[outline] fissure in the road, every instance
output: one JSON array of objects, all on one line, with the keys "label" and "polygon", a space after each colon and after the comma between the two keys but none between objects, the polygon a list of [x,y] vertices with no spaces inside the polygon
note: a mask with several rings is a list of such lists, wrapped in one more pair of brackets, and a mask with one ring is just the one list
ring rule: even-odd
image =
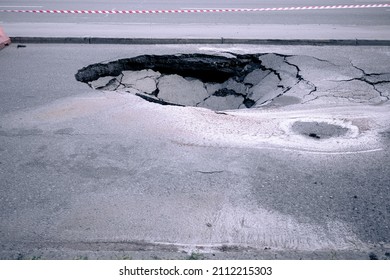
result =
[{"label": "fissure in the road", "polygon": [[304,83],[315,90],[313,86],[300,75],[298,67],[286,61],[287,56],[276,54],[257,54],[239,55],[230,53],[222,56],[199,54],[163,55],[159,56],[153,55],[146,55],[104,63],[90,65],[78,71],[75,78],[79,81],[86,83],[94,89],[132,93],[148,101],[166,105],[203,107],[215,110],[250,108],[267,104],[286,93],[295,85],[299,83]]},{"label": "fissure in the road", "polygon": [[[208,108],[217,111],[224,110],[261,107],[267,105],[285,105],[297,103],[303,104],[321,99],[332,98],[338,101],[343,99],[352,102],[378,104],[389,100],[389,93],[390,79],[389,73],[367,73],[363,70],[353,65],[339,66],[324,60],[307,56],[285,55],[273,53],[253,54],[220,53],[222,55],[194,54],[166,55],[144,55],[130,58],[121,59],[107,63],[101,63],[90,65],[78,71],[76,79],[87,84],[94,89],[134,94],[148,101],[166,105],[188,106]],[[314,80],[308,80],[314,64],[332,74],[329,78],[320,73]],[[303,63],[297,65],[297,60]]]}]

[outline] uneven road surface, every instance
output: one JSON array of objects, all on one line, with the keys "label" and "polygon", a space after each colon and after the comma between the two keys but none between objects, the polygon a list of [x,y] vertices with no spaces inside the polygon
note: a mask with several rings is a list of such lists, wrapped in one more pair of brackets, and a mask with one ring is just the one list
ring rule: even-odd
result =
[{"label": "uneven road surface", "polygon": [[[15,44],[0,51],[0,194],[0,259],[77,259],[81,258],[120,259],[185,259],[189,258],[246,259],[387,259],[390,251],[390,137],[389,77],[390,51],[388,47],[338,47],[219,45],[155,46],[26,44],[24,48]],[[199,53],[231,59],[259,54],[234,80],[229,79],[221,84],[201,81],[199,77],[183,77],[183,72],[169,73],[169,69],[161,67],[154,74],[141,68],[118,73],[94,89],[76,79],[75,75],[83,68],[93,64],[144,55],[178,55]],[[153,92],[149,97],[180,103],[179,99],[172,100],[172,93],[180,94],[180,87],[204,92],[219,102],[261,96],[253,107],[230,110],[214,110],[203,107],[164,106],[136,96],[137,90],[147,92],[146,81]],[[262,88],[277,95],[260,96]],[[130,83],[129,71],[139,78]],[[257,81],[253,73],[261,73],[263,78]],[[85,69],[104,69],[104,63],[94,67]],[[122,82],[114,88],[110,87],[116,80]],[[248,67],[258,67],[247,74]]]}]

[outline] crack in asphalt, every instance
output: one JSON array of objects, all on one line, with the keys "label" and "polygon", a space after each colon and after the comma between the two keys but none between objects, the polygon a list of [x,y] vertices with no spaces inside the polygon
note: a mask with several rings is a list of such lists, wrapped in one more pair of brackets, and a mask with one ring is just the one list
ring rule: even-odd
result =
[{"label": "crack in asphalt", "polygon": [[[303,83],[306,87],[306,91],[301,96],[301,104],[312,102],[323,97],[329,97],[345,99],[351,102],[361,103],[374,100],[377,96],[362,101],[347,94],[343,96],[336,93],[331,93],[332,89],[327,89],[328,94],[317,95],[318,89],[317,85],[304,76],[301,66],[293,62],[288,58],[301,56],[272,53],[248,54],[238,54],[226,52],[230,57],[224,56],[201,54],[155,55],[145,55],[104,63],[93,64],[79,70],[75,76],[78,81],[86,83],[93,89],[130,92],[148,101],[164,105],[203,107],[217,111],[231,109],[259,107],[269,104],[292,90],[296,86]],[[363,69],[356,66],[350,61],[351,66],[361,72],[362,76],[349,79],[330,81],[334,82],[343,82],[360,81],[370,85],[373,89],[382,99],[390,100],[389,94],[382,91],[378,85],[390,84],[390,73],[368,73]],[[124,83],[125,71],[136,71],[147,71],[144,75],[134,79],[132,83]],[[155,89],[151,92],[145,92],[136,84],[150,78],[154,83]],[[330,61],[309,56],[319,62],[339,67]],[[103,84],[99,84],[99,79],[107,76],[114,77],[110,81],[103,80]],[[309,95],[314,98],[305,100]],[[155,75],[147,73],[154,71]],[[164,86],[160,83],[164,79]]]},{"label": "crack in asphalt", "polygon": [[[313,88],[309,93],[304,96],[305,97],[311,95],[315,92],[317,91],[317,86],[308,80],[304,79],[302,75],[301,74],[301,70],[298,65],[292,63],[287,60],[287,57],[291,57],[289,56],[285,56],[284,58],[284,62],[289,65],[295,67],[297,70],[296,79],[297,77],[298,81],[296,84],[300,83],[302,81],[306,83],[309,86]],[[324,62],[323,60],[317,59],[320,61]],[[328,62],[327,60],[326,62]]]},{"label": "crack in asphalt", "polygon": [[[359,70],[362,74],[362,76],[349,79],[337,80],[329,80],[335,82],[345,82],[360,81],[365,83],[371,86],[376,93],[378,93],[378,96],[374,96],[368,99],[370,101],[374,100],[378,97],[385,98],[386,101],[390,100],[390,96],[384,94],[381,90],[377,88],[377,85],[384,84],[389,84],[390,89],[390,73],[387,72],[383,73],[367,73],[364,69],[360,68],[355,65],[350,60],[350,65],[355,69]],[[331,97],[339,99],[345,99],[351,102],[358,103],[362,104],[368,100],[362,100],[357,99],[350,96],[341,96],[337,94],[328,93],[330,94],[325,94],[321,96],[317,96],[314,98],[307,101],[302,102],[302,104],[308,103],[321,98],[322,97]],[[386,76],[387,74],[388,78],[378,79],[380,80],[374,81],[370,77],[377,77]],[[313,83],[309,82],[316,88],[309,93],[304,96],[304,97],[308,96],[317,91],[317,87]],[[332,65],[337,66],[328,61],[319,59],[314,57],[311,57],[317,60],[323,62],[327,62]],[[328,92],[333,89],[327,89]]]},{"label": "crack in asphalt", "polygon": [[[355,65],[350,61],[351,66],[358,70],[362,72],[363,75],[361,77],[357,77],[350,79],[340,80],[334,81],[337,82],[342,82],[359,81],[364,82],[369,85],[378,93],[380,97],[385,98],[390,101],[390,97],[383,94],[383,92],[376,87],[376,85],[389,83],[390,86],[390,74],[390,73],[367,73],[364,69],[360,68]],[[378,76],[382,76],[384,75],[388,75],[389,77],[388,79],[385,79],[377,81],[373,81],[369,79],[369,77]],[[375,97],[368,99],[370,100],[375,98]]]},{"label": "crack in asphalt", "polygon": [[211,171],[201,171],[198,170],[194,172],[205,174],[216,174],[225,172],[223,170]]},{"label": "crack in asphalt", "polygon": [[[389,96],[384,96],[382,91],[378,90],[376,86],[378,84],[386,83],[390,83],[390,73],[368,73],[363,69],[358,67],[351,62],[353,61],[350,61],[352,67],[359,70],[363,73],[363,76],[358,78],[353,79],[356,80],[362,81],[372,86],[375,91],[382,97],[387,98],[385,99],[389,100]],[[368,77],[377,76],[381,76],[383,75],[389,75],[389,79],[375,82],[369,80]]]}]

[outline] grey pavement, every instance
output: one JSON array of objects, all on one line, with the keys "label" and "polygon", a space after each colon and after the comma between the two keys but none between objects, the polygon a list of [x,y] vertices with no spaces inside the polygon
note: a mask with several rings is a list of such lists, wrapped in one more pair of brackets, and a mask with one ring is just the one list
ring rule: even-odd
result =
[{"label": "grey pavement", "polygon": [[[149,45],[145,46],[113,45],[61,45],[27,44],[23,48],[14,44],[0,51],[1,74],[0,121],[0,259],[96,259],[188,259],[192,258],[223,259],[388,259],[390,248],[389,230],[390,158],[388,79],[390,60],[389,47],[362,47],[340,46],[335,47],[226,45]],[[142,55],[171,55],[180,53],[202,53],[213,55],[275,53],[289,56],[278,63],[268,55],[262,58],[262,65],[279,73],[283,79],[290,81],[292,68],[299,72],[298,80],[289,92],[260,107],[216,112],[207,108],[167,106],[149,102],[133,94],[122,91],[95,90],[76,80],[75,75],[81,68],[97,63],[104,63]]]},{"label": "grey pavement", "polygon": [[[254,12],[201,13],[173,14],[128,14],[124,15],[116,14],[53,14],[19,13],[1,13],[1,21],[7,23],[15,23],[19,22],[32,23],[106,23],[129,24],[133,23],[168,24],[172,25],[189,24],[246,24],[265,25],[269,24],[288,25],[302,25],[309,24],[322,25],[333,24],[341,26],[381,26],[389,24],[389,13],[388,8],[365,8],[361,9],[346,9],[312,10]],[[232,0],[219,0],[197,1],[190,0],[162,1],[147,0],[137,1],[97,1],[85,0],[76,2],[67,0],[53,2],[49,0],[27,0],[11,1],[3,0],[0,5],[0,10],[115,10],[173,10],[194,9],[267,8],[342,5],[389,4],[389,0],[368,0],[362,1],[340,0],[320,0],[315,2],[306,0],[298,0],[261,1],[253,0],[240,1]]]},{"label": "grey pavement", "polygon": [[[247,43],[257,40],[353,40],[390,41],[389,29],[389,25],[377,26],[373,28],[370,26],[342,26],[329,24],[320,26],[312,24],[300,25],[284,25],[270,24],[266,25],[244,24],[231,24],[227,27],[221,24],[182,24],[175,26],[171,24],[125,24],[111,23],[107,24],[99,23],[88,24],[66,23],[39,23],[31,25],[30,23],[3,23],[2,25],[9,37],[40,38],[65,38],[58,42],[66,42],[66,38],[134,38],[157,39],[216,39],[218,43],[225,42],[229,39],[241,40],[245,39]],[[35,42],[46,42],[41,39]]]},{"label": "grey pavement", "polygon": [[[0,12],[0,23],[10,37],[111,38],[188,39],[228,39],[267,40],[272,39],[287,40],[376,40],[389,41],[390,35],[388,31],[390,23],[390,8],[366,8],[362,9],[309,10],[291,11],[255,12],[163,14],[133,14],[129,15],[113,14],[98,15],[94,14],[48,14]],[[89,10],[156,10],[179,9],[244,8],[260,8],[322,5],[369,4],[377,4],[379,1],[356,1],[334,0],[308,1],[256,1],[252,0],[244,1],[163,1],[111,1],[107,2],[87,1],[63,1],[59,2],[45,1],[27,1],[3,1],[0,5],[0,9],[38,10],[42,9]],[[390,3],[384,0],[379,3]]]}]

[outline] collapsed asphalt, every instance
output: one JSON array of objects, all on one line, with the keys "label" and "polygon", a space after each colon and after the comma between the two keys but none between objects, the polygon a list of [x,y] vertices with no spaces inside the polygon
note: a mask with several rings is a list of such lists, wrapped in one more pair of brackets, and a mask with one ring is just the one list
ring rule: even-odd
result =
[{"label": "collapsed asphalt", "polygon": [[[3,71],[0,80],[3,86],[0,98],[0,189],[0,258],[11,259],[138,258],[153,259],[188,258],[195,254],[205,258],[278,259],[321,258],[386,259],[389,254],[389,140],[389,103],[369,83],[354,79],[365,75],[357,67],[370,74],[388,73],[389,48],[351,47],[209,46],[131,46],[39,45],[27,44],[26,48],[8,47],[0,52],[0,58]],[[132,89],[118,90],[95,90],[73,78],[79,69],[100,61],[104,64],[123,58],[150,55],[174,55],[178,53],[201,53],[228,57],[227,53],[258,54],[282,53],[288,55],[287,61],[299,67],[299,75],[315,86],[302,82],[265,106],[218,111],[192,106],[164,106],[146,101],[132,93]],[[348,129],[346,133],[318,139],[306,135],[317,131],[293,131],[295,123],[328,124]],[[125,82],[148,93],[156,86],[153,81],[157,71],[143,69],[124,73]],[[266,68],[278,69],[276,55],[263,55],[261,61]],[[192,81],[176,74],[167,74],[175,76],[161,83],[166,87],[170,79]],[[386,96],[387,84],[383,83],[382,95]]]},{"label": "collapsed asphalt", "polygon": [[[323,97],[329,97],[330,94],[324,94],[320,92],[320,85],[310,78],[310,73],[302,73],[300,66],[306,69],[307,60],[314,60],[317,64],[317,71],[322,68],[333,66],[335,72],[329,82],[337,85],[343,91],[352,91],[344,88],[353,85],[360,91],[362,85],[366,88],[370,88],[371,95],[363,94],[356,93],[348,94],[337,94],[340,89],[332,90],[333,97],[346,98],[350,101],[359,102],[363,101],[370,103],[379,103],[389,100],[390,73],[368,73],[352,64],[344,68],[333,64],[328,61],[308,56],[294,56],[275,53],[237,54],[229,52],[221,55],[195,54],[160,55],[145,55],[103,63],[92,64],[81,69],[75,75],[76,80],[86,83],[94,89],[115,91],[134,94],[148,101],[166,105],[202,107],[217,110],[224,110],[257,107],[271,104],[279,98],[296,98],[295,103],[306,102]],[[337,72],[343,74],[337,77]],[[145,83],[149,84],[145,90]]]},{"label": "collapsed asphalt", "polygon": [[[75,76],[78,81],[88,83],[94,88],[102,90],[119,90],[133,92],[146,100],[162,104],[202,107],[221,110],[228,109],[249,108],[257,104],[263,104],[276,97],[280,96],[291,88],[291,83],[298,83],[298,79],[287,84],[283,83],[281,75],[276,71],[263,65],[258,55],[245,55],[217,56],[202,54],[181,54],[183,55],[154,56],[148,55],[111,62],[107,64],[99,64],[91,65],[80,70]],[[152,91],[146,92],[133,84],[142,79],[151,78],[152,74],[155,86]],[[149,70],[132,82],[126,82],[127,76],[136,75],[132,71],[143,71]],[[297,77],[297,69],[292,69],[291,75]],[[103,82],[98,79],[102,77],[108,77]],[[279,56],[284,60],[284,56]]]}]

